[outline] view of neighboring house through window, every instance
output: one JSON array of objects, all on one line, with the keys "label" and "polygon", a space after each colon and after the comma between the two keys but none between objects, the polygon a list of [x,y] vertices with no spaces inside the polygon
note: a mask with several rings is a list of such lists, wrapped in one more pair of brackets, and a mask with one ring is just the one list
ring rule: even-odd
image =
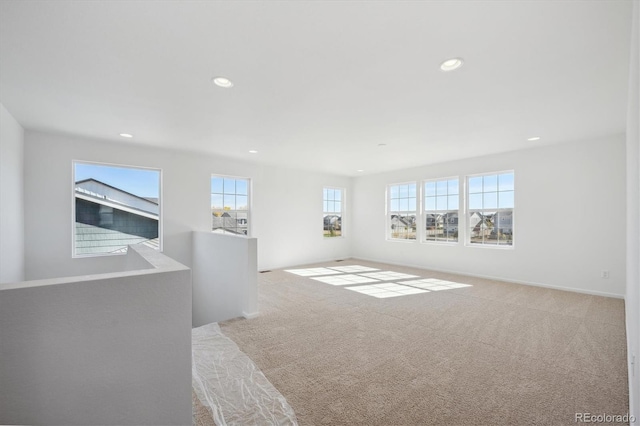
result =
[{"label": "view of neighboring house through window", "polygon": [[388,226],[390,239],[415,240],[417,231],[416,221],[417,213],[417,202],[416,183],[406,183],[404,184],[394,184],[388,186]]},{"label": "view of neighboring house through window", "polygon": [[459,191],[459,183],[458,178],[426,181],[424,185],[424,210],[425,230],[425,241],[458,242],[458,236]]},{"label": "view of neighboring house through window", "polygon": [[250,180],[246,178],[239,178],[220,176],[211,176],[211,199],[212,231],[215,232],[247,236],[249,229],[249,198]]},{"label": "view of neighboring house through window", "polygon": [[505,246],[513,245],[514,190],[514,189],[514,172],[505,172],[468,177],[468,212],[467,223],[469,231],[469,244],[475,244]]},{"label": "view of neighboring house through window", "polygon": [[342,236],[342,224],[344,193],[344,189],[330,188],[323,188],[323,233],[324,237],[338,237]]},{"label": "view of neighboring house through window", "polygon": [[128,246],[134,244],[140,244],[157,249],[161,249],[160,203],[161,170],[81,162],[74,162],[74,199],[73,256],[81,256],[126,253]]}]

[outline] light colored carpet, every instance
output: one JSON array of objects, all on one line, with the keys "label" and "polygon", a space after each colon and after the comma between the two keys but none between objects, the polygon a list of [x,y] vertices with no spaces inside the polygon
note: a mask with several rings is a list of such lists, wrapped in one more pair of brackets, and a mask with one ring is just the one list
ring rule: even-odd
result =
[{"label": "light colored carpet", "polygon": [[221,323],[221,328],[255,363],[292,406],[301,425],[474,425],[575,424],[576,412],[623,414],[628,413],[628,397],[624,316],[624,302],[620,300],[355,260],[307,266],[320,267],[359,265],[467,284],[472,286],[381,299],[280,270],[259,274],[259,317],[251,320],[239,319]]}]

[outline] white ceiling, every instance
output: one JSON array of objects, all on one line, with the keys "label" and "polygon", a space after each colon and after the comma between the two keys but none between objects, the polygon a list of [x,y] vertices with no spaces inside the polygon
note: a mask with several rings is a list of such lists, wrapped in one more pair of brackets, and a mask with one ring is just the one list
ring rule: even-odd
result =
[{"label": "white ceiling", "polygon": [[[625,132],[631,15],[631,1],[351,1],[217,2],[195,1],[5,1],[0,2],[0,101],[25,128],[124,142],[117,134],[125,132],[136,136],[129,143],[207,152],[250,161],[289,166],[353,176],[358,168],[370,173],[579,139]],[[457,56],[464,58],[465,66],[447,74],[438,69],[443,60]],[[212,76],[226,76],[236,84],[229,90],[211,85]],[[542,136],[539,142],[526,142],[529,136]]]}]

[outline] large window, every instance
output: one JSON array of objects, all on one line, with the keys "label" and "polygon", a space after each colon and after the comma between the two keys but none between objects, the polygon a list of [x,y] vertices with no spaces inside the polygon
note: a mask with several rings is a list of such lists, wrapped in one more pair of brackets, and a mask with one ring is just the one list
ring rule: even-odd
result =
[{"label": "large window", "polygon": [[231,234],[236,235],[249,235],[249,199],[250,183],[249,179],[218,176],[211,176],[211,199],[212,231],[214,232]]},{"label": "large window", "polygon": [[323,190],[323,235],[328,238],[335,237],[339,237],[343,235],[342,224],[344,200],[344,190],[337,188],[325,188]]},{"label": "large window", "polygon": [[423,218],[425,227],[424,241],[454,242],[458,242],[459,184],[458,178],[448,178],[450,179],[432,180],[424,182],[424,214]]},{"label": "large window", "polygon": [[468,205],[467,225],[469,232],[468,242],[473,245],[512,246],[514,230],[514,175],[513,171],[473,176],[467,177],[468,197],[467,201]]},{"label": "large window", "polygon": [[128,245],[141,244],[157,249],[161,249],[160,202],[161,170],[81,162],[73,162],[74,179],[73,192],[73,256],[85,256],[126,253]]},{"label": "large window", "polygon": [[405,183],[403,184],[394,184],[388,186],[388,215],[387,215],[389,235],[389,239],[416,240],[417,226],[416,228],[417,206],[417,202],[416,183]]}]

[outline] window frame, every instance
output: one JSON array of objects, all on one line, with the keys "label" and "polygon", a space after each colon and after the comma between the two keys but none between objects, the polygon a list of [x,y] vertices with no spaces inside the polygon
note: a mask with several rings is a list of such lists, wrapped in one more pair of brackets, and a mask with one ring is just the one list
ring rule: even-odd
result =
[{"label": "window frame", "polygon": [[[514,228],[515,230],[516,192],[516,186],[515,169],[506,170],[466,175],[464,181],[465,185],[464,194],[465,238],[465,246],[470,247],[504,250],[514,250],[516,242]],[[470,186],[469,181],[473,178],[496,175],[499,183],[498,175],[507,174],[513,174],[513,207],[507,208],[489,208],[475,209],[471,209],[470,204]],[[470,217],[472,211],[491,211],[498,213],[501,211],[511,211],[511,244],[471,243],[472,234],[469,227],[471,222]],[[496,191],[489,191],[498,193],[507,191],[499,191],[499,184],[497,182]],[[485,195],[484,187],[480,194]],[[499,203],[499,197],[496,202]]]},{"label": "window frame", "polygon": [[[421,221],[419,204],[421,199],[421,189],[418,181],[406,181],[386,185],[385,194],[385,223],[386,229],[385,233],[386,241],[395,242],[403,242],[412,243],[421,241],[421,227],[416,224]],[[392,200],[391,195],[391,188],[397,186],[399,187],[403,185],[410,185],[414,184],[416,188],[416,192],[415,197],[416,207],[413,211],[415,216],[416,230],[415,238],[396,238],[392,237],[391,220],[392,220],[391,215],[392,214],[391,205]],[[398,209],[397,213],[401,213],[404,212]],[[407,210],[406,213],[408,213],[412,210]],[[410,199],[412,197],[406,197]]]},{"label": "window frame", "polygon": [[[251,238],[252,232],[252,215],[251,217],[252,209],[252,179],[249,177],[211,173],[210,178],[209,193],[211,201],[211,195],[213,195],[213,189],[211,185],[211,181],[213,178],[217,178],[239,180],[243,180],[247,182],[247,233],[243,235],[230,232],[222,232],[222,234],[236,237],[247,238]],[[213,208],[210,204],[210,214],[211,216],[209,222],[210,232],[214,234],[213,225]],[[232,194],[237,197],[237,191]],[[224,196],[224,192],[220,195]]]},{"label": "window frame", "polygon": [[[345,218],[346,196],[346,190],[345,188],[329,186],[323,186],[322,201],[322,210],[323,228],[322,230],[323,240],[333,240],[345,238]],[[340,224],[341,228],[341,234],[338,236],[334,236],[332,237],[324,235],[324,220],[325,214],[337,214],[334,212],[326,212],[324,208],[325,203],[324,192],[326,189],[333,190],[337,190],[341,191],[341,210],[339,214],[341,222]]]},{"label": "window frame", "polygon": [[139,166],[114,163],[72,159],[71,164],[71,222],[71,255],[72,259],[89,258],[111,256],[119,256],[126,255],[128,251],[122,252],[98,253],[76,254],[76,164],[100,166],[129,169],[145,170],[158,172],[158,252],[163,252],[164,248],[164,228],[163,224],[164,220],[163,186],[163,169],[158,167]]},{"label": "window frame", "polygon": [[[451,176],[449,177],[432,178],[422,180],[421,185],[421,192],[422,196],[420,202],[421,207],[420,212],[421,216],[420,219],[422,236],[421,237],[420,243],[442,245],[456,245],[463,241],[466,234],[463,228],[461,236],[461,224],[463,224],[461,212],[464,210],[460,207],[463,206],[461,197],[464,193],[460,181],[461,181],[460,176]],[[434,240],[427,240],[427,236],[426,221],[428,212],[451,212],[453,209],[441,210],[427,210],[426,206],[427,198],[429,198],[426,193],[426,184],[432,182],[436,183],[437,188],[437,182],[447,181],[447,183],[452,180],[457,180],[458,184],[458,208],[456,209],[458,220],[457,230],[458,234],[456,241]],[[449,195],[447,189],[447,198]]]}]

